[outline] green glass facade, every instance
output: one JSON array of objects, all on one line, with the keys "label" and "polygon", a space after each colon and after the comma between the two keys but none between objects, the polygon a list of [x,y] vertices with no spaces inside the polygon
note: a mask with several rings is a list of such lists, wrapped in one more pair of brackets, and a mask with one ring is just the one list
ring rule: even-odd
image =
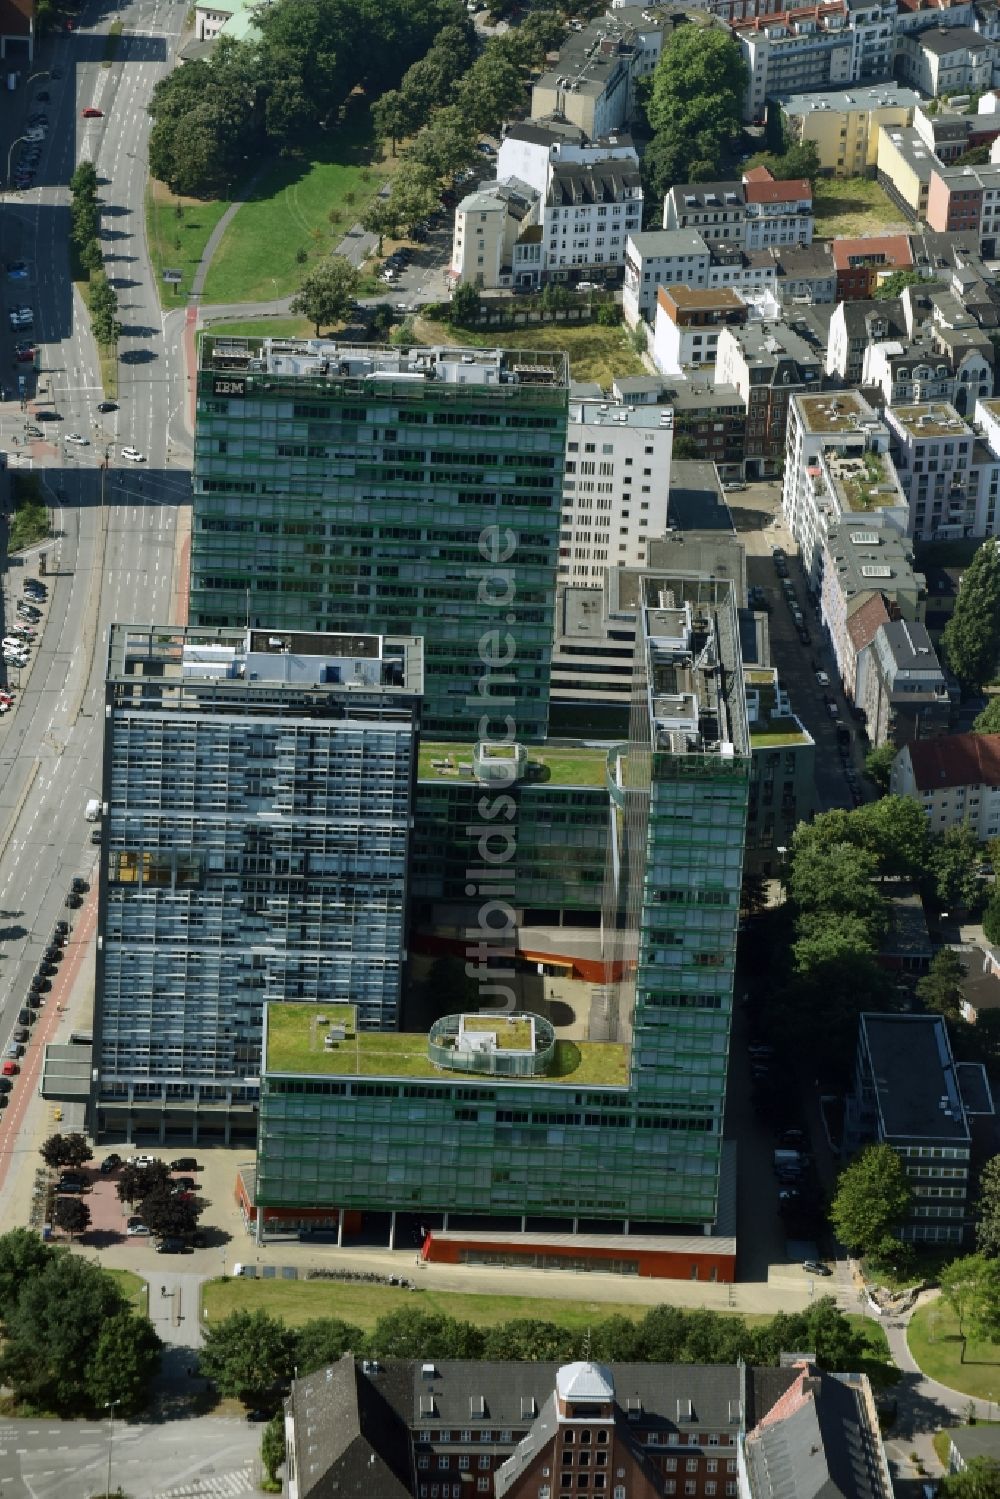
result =
[{"label": "green glass facade", "polygon": [[723,1121],[741,871],[750,761],[734,596],[730,584],[638,574],[644,592],[629,750],[613,757],[609,813],[614,834],[603,914],[608,945],[612,1042],[567,1044],[550,1076],[523,1082],[452,1075],[421,1060],[427,1038],[394,1036],[392,1054],[385,1039],[365,1036],[333,1064],[309,1049],[265,1044],[255,1200],[258,1208],[294,1211],[305,1206],[473,1215],[610,1219],[636,1226],[711,1228],[718,1216]]},{"label": "green glass facade", "polygon": [[[343,346],[320,340],[224,339],[205,335],[198,369],[190,607],[191,623],[421,635],[426,646],[425,732],[469,740],[479,737],[485,678],[490,675],[496,719],[513,713],[519,740],[545,737],[568,396],[566,359],[562,354]],[[485,653],[494,657],[492,673],[483,665],[483,637],[496,631]]]}]

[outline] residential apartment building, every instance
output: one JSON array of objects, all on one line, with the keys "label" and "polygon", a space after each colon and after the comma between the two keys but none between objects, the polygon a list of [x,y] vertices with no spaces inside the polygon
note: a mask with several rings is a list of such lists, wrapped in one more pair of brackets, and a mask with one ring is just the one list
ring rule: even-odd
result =
[{"label": "residential apartment building", "polygon": [[743,178],[745,205],[745,248],[750,251],[798,245],[809,245],[812,241],[814,224],[811,182],[806,179],[776,180],[765,166],[748,169]]},{"label": "residential apartment building", "polygon": [[627,132],[619,131],[592,140],[577,126],[562,118],[516,120],[506,125],[496,158],[498,181],[516,178],[530,185],[543,200],[546,196],[552,167],[565,164],[586,166],[613,161],[626,165],[636,163],[638,159],[632,138]]},{"label": "residential apartment building", "polygon": [[432,734],[475,739],[481,711],[483,680],[479,641],[496,623],[496,609],[484,601],[481,579],[498,565],[484,551],[500,517],[517,538],[516,554],[503,564],[512,572],[517,658],[511,668],[519,734],[527,740],[544,738],[565,454],[568,372],[565,356],[512,351],[341,345],[330,340],[230,339],[208,335],[201,341],[197,385],[190,617],[197,624],[366,633],[417,634],[424,638],[425,726]]},{"label": "residential apartment building", "polygon": [[[272,1004],[266,1013],[254,1206],[262,1230],[265,1213],[298,1216],[306,1209],[378,1211],[407,1215],[447,1232],[449,1215],[478,1216],[491,1243],[490,1218],[600,1219],[623,1229],[610,1242],[629,1260],[628,1224],[671,1235],[680,1275],[729,1278],[736,1246],[728,1228],[722,1133],[750,756],[733,584],[687,576],[623,570],[633,580],[637,621],[634,708],[628,747],[609,762],[617,847],[606,896],[606,997],[585,1017],[568,1052],[541,1016],[445,1017],[425,1032],[378,1038],[359,1033],[349,1006],[326,1012],[346,1037],[317,1052],[310,1008]],[[531,1237],[501,1231],[502,1253],[531,1252]]]},{"label": "residential apartment building", "polygon": [[559,580],[600,589],[608,566],[644,566],[647,560],[647,541],[666,530],[674,420],[669,406],[629,406],[594,400],[570,402],[568,421],[562,519],[559,550]]},{"label": "residential apartment building", "polygon": [[975,235],[982,255],[987,258],[995,257],[1000,230],[1000,164],[990,163],[977,166],[956,166],[936,168],[932,173],[927,200],[926,218],[931,229],[944,233],[969,233]]},{"label": "residential apartment building", "polygon": [[937,26],[898,37],[895,64],[899,77],[928,97],[978,93],[992,86],[995,61],[1000,55],[996,44],[985,39],[970,27],[954,26]]},{"label": "residential apartment building", "polygon": [[[849,512],[830,522],[820,544],[819,571],[820,612],[846,693],[858,704],[860,700],[859,679],[863,654],[885,620],[870,601],[880,598],[889,621],[902,619],[922,624],[926,598],[924,575],[915,572],[912,545],[892,513],[875,510],[856,516]],[[821,471],[840,489],[835,498],[854,498],[858,460],[827,453],[820,462]],[[865,455],[885,462],[883,455]]]},{"label": "residential apartment building", "polygon": [[[906,533],[905,501],[887,459],[889,431],[858,391],[849,390],[812,396],[794,392],[789,403],[782,499],[783,516],[797,543],[811,588],[818,593],[823,572],[822,546],[830,525],[857,512],[889,511],[899,531]],[[838,458],[852,466],[844,471]]]},{"label": "residential apartment building", "polygon": [[865,714],[866,732],[870,743],[877,748],[890,743],[898,746],[948,733],[951,705],[943,671],[926,628],[922,622],[898,619],[880,625],[871,641],[857,655],[855,703]]},{"label": "residential apartment building", "polygon": [[913,265],[912,251],[906,235],[891,235],[854,238],[834,238],[831,249],[837,277],[837,301],[864,300],[872,298],[882,280],[894,271],[911,269]]},{"label": "residential apartment building", "polygon": [[719,242],[743,245],[746,233],[746,201],[744,183],[736,181],[673,185],[664,197],[663,228],[669,230],[694,230],[710,247]]},{"label": "residential apartment building", "polygon": [[839,301],[830,321],[827,346],[826,374],[836,376],[848,386],[860,386],[866,356],[870,347],[888,341],[897,342],[907,337],[907,323],[901,299]]},{"label": "residential apartment building", "polygon": [[399,1021],[407,897],[407,864],[423,674],[420,639],[348,634],[305,634],[276,630],[114,625],[109,636],[91,1126],[104,1139],[246,1143],[255,1135],[262,1016],[267,1002],[304,1001],[310,1014],[318,1003],[351,1001],[364,1030],[393,1030]]},{"label": "residential apartment building", "polygon": [[929,324],[913,341],[889,339],[870,344],[865,351],[862,367],[862,382],[867,389],[880,389],[886,406],[943,403],[953,406],[957,413],[970,414],[977,401],[990,395],[993,388],[993,348],[985,336],[970,339],[966,333],[935,329]]},{"label": "residential apartment building", "polygon": [[[845,1499],[891,1499],[892,1493],[874,1400],[866,1376],[823,1373],[806,1360],[790,1357],[778,1369],[753,1366],[456,1361],[356,1360],[348,1354],[331,1366],[294,1381],[284,1410],[289,1499],[318,1499],[347,1490],[362,1473],[366,1499],[438,1499],[456,1499],[467,1491],[500,1499],[536,1499],[539,1487],[557,1491],[550,1475],[560,1473],[562,1492],[620,1488],[643,1499],[666,1499],[683,1485],[697,1499],[778,1499],[775,1478],[784,1451],[807,1451],[816,1484],[837,1489]],[[806,1489],[792,1485],[790,1499],[806,1499]],[[846,1450],[857,1455],[853,1464],[843,1464]]]},{"label": "residential apartment building", "polygon": [[926,812],[931,829],[938,834],[954,827],[967,826],[984,842],[1000,835],[1000,734],[960,733],[937,739],[909,743],[901,749],[893,764],[890,781],[891,794],[909,796],[919,799]]},{"label": "residential apartment building", "polygon": [[836,298],[836,276],[829,244],[817,241],[808,246],[789,246],[779,250],[772,250],[777,272],[775,287],[779,302],[785,305],[820,305],[834,302]]},{"label": "residential apartment building", "polygon": [[711,374],[692,374],[668,382],[668,397],[673,409],[675,434],[683,434],[691,438],[697,446],[698,458],[716,465],[723,480],[739,480],[743,478],[746,455],[747,407],[735,386],[715,382]]},{"label": "residential apartment building", "polygon": [[749,313],[746,301],[730,288],[713,288],[699,289],[681,285],[659,288],[657,295],[653,358],[658,370],[668,375],[706,366],[714,367],[720,337],[725,328],[746,326]]},{"label": "residential apartment building", "polygon": [[482,290],[537,284],[543,269],[543,245],[540,221],[541,207],[539,196],[531,187],[516,178],[484,184],[461,200],[455,211],[452,257],[450,270],[454,284],[470,284]]},{"label": "residential apartment building", "polygon": [[921,98],[915,91],[890,81],[823,92],[796,92],[773,101],[780,113],[786,135],[792,141],[815,144],[821,170],[838,178],[864,175],[877,165],[879,128],[909,126]]},{"label": "residential apartment building", "polygon": [[845,1103],[845,1147],[850,1153],[868,1143],[889,1144],[900,1156],[914,1199],[899,1236],[906,1242],[962,1244],[970,1207],[971,1122],[976,1114],[993,1112],[992,1097],[984,1070],[979,1065],[955,1062],[945,1022],[939,1015],[895,1015],[864,1013],[860,1019],[854,1086]]},{"label": "residential apartment building", "polygon": [[643,192],[637,163],[612,159],[585,165],[561,162],[551,164],[543,214],[543,268],[552,276],[562,277],[573,272],[604,275],[623,266],[628,236],[641,228]]},{"label": "residential apartment building", "polygon": [[925,106],[914,111],[913,127],[942,164],[950,165],[968,151],[983,145],[991,145],[1000,133],[1000,122],[988,115],[967,114],[944,104],[931,114]]},{"label": "residential apartment building", "polygon": [[783,323],[763,324],[754,323],[739,327],[727,327],[720,333],[716,366],[716,378],[720,383],[734,385],[745,403],[747,416],[746,439],[746,473],[756,478],[779,470],[784,460],[789,398],[797,391],[819,389],[822,382],[822,362],[820,354],[806,339]]},{"label": "residential apartment building", "polygon": [[798,823],[809,821],[816,806],[815,779],[815,742],[793,710],[775,667],[746,666],[744,671],[752,760],[748,809],[745,859],[748,872],[780,876],[779,847],[788,847]]},{"label": "residential apartment building", "polygon": [[671,13],[628,6],[596,18],[578,30],[572,30],[560,49],[555,65],[542,73],[532,88],[531,115],[534,120],[558,116],[581,129],[590,140],[611,134],[628,124],[635,108],[635,84],[654,70],[661,53],[664,33],[673,29],[674,19]]},{"label": "residential apartment building", "polygon": [[965,534],[965,528],[974,524],[978,497],[978,469],[973,479],[973,449],[976,437],[952,405],[944,403],[887,408],[884,416],[891,433],[895,465],[909,504],[909,532],[919,540]]},{"label": "residential apartment building", "polygon": [[887,126],[879,128],[877,144],[876,178],[883,189],[909,221],[916,222],[926,219],[932,173],[940,164],[933,150],[912,126]]},{"label": "residential apartment building", "polygon": [[687,229],[663,229],[629,234],[626,247],[623,298],[623,312],[626,323],[633,328],[642,320],[651,322],[655,314],[657,292],[660,286],[686,285],[703,286],[708,285],[708,272],[711,259],[708,245],[700,233]]},{"label": "residential apartment building", "polygon": [[740,45],[749,70],[749,81],[744,106],[745,120],[763,122],[768,98],[848,87],[852,84],[890,78],[895,45],[896,0],[870,4],[851,4],[844,0],[830,0],[817,6],[791,8],[732,24],[733,35]]}]

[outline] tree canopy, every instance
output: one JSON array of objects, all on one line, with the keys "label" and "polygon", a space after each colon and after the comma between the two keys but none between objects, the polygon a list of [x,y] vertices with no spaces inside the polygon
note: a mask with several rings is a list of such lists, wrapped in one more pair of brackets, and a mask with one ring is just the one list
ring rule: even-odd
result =
[{"label": "tree canopy", "polygon": [[1000,1155],[995,1155],[987,1162],[980,1176],[977,1210],[976,1241],[979,1251],[994,1258],[1000,1258]]},{"label": "tree canopy", "polygon": [[199,1370],[215,1383],[220,1393],[249,1402],[272,1393],[291,1378],[295,1364],[296,1335],[294,1331],[264,1311],[237,1310],[223,1320],[205,1326],[203,1344],[199,1352]]},{"label": "tree canopy", "polygon": [[959,1334],[964,1344],[969,1334],[979,1338],[993,1339],[1000,1330],[1000,1261],[978,1252],[958,1259],[943,1267],[939,1276],[942,1296],[956,1315],[959,1325]]},{"label": "tree canopy", "polygon": [[919,271],[915,269],[905,269],[892,272],[878,283],[875,293],[876,300],[892,300],[898,298],[907,287],[919,285],[924,279]]},{"label": "tree canopy", "polygon": [[992,537],[982,543],[962,577],[954,610],[942,633],[942,644],[948,664],[966,692],[975,693],[996,673],[1000,656],[1000,546]]},{"label": "tree canopy", "polygon": [[888,1144],[867,1147],[840,1174],[830,1209],[830,1219],[841,1241],[852,1252],[889,1259],[897,1247],[895,1234],[905,1218],[913,1196],[899,1156]]},{"label": "tree canopy", "polygon": [[[0,1313],[4,1336],[0,1365],[0,1377],[24,1406],[69,1415],[81,1413],[103,1403],[111,1387],[125,1414],[140,1407],[159,1361],[160,1343],[148,1319],[132,1312],[116,1282],[99,1267],[66,1250],[37,1243],[37,1250],[27,1246],[21,1229],[0,1237]],[[13,1276],[23,1276],[15,1287]]]},{"label": "tree canopy", "polygon": [[645,175],[655,196],[660,196],[672,182],[690,180],[691,167],[700,164],[715,176],[724,152],[740,132],[748,72],[739,46],[727,33],[690,24],[676,28],[665,42],[648,94],[645,108],[653,136],[644,159]]},{"label": "tree canopy", "polygon": [[314,267],[307,275],[290,305],[290,311],[307,317],[313,323],[317,339],[323,327],[329,328],[346,320],[353,307],[360,283],[360,274],[344,256],[332,255]]},{"label": "tree canopy", "polygon": [[926,1008],[944,1016],[948,1020],[954,1022],[960,1018],[959,1005],[961,997],[961,982],[968,970],[953,948],[943,947],[931,958],[928,973],[917,982],[916,993]]},{"label": "tree canopy", "polygon": [[995,694],[990,699],[986,706],[973,722],[973,731],[979,733],[1000,733],[1000,694]]},{"label": "tree canopy", "polygon": [[50,1136],[39,1149],[45,1163],[54,1168],[66,1166],[82,1166],[93,1159],[93,1152],[83,1134],[73,1133],[66,1135],[57,1133]]},{"label": "tree canopy", "polygon": [[960,1472],[945,1474],[940,1483],[939,1492],[946,1499],[1000,1499],[1000,1464],[995,1459],[984,1456],[971,1459]]}]

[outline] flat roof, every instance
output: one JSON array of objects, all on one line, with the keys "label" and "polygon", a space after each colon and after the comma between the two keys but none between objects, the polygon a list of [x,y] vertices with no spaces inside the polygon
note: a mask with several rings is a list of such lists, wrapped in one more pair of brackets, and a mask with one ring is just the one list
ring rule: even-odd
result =
[{"label": "flat roof", "polygon": [[393,382],[416,389],[428,385],[466,388],[463,393],[474,394],[484,387],[508,391],[520,385],[569,388],[569,364],[566,352],[529,350],[502,347],[396,346],[381,344],[339,343],[333,338],[246,337],[206,333],[199,345],[199,371],[213,373],[212,393],[240,399],[250,390],[276,379],[319,382],[335,387],[347,381],[351,391],[367,388],[378,390]]},{"label": "flat roof", "polygon": [[917,438],[954,437],[971,437],[971,432],[955,408],[950,403],[932,403],[927,405],[894,406],[887,408],[887,417],[895,424]]},{"label": "flat roof", "polygon": [[835,90],[811,93],[785,93],[774,96],[784,112],[793,115],[805,115],[819,111],[838,111],[842,112],[870,110],[880,107],[916,108],[922,101],[922,96],[914,90],[889,81],[871,85],[852,87],[848,90]]},{"label": "flat roof", "polygon": [[879,1115],[886,1140],[924,1139],[968,1143],[969,1137],[955,1066],[943,1018],[929,1015],[886,1015],[867,1012],[861,1015]]},{"label": "flat roof", "polygon": [[829,391],[815,396],[796,395],[792,397],[801,416],[803,425],[809,433],[832,433],[840,431],[857,429],[860,422],[876,420],[875,412],[856,390]]},{"label": "flat roof", "polygon": [[319,1015],[334,1023],[344,1023],[342,1011],[353,1012],[353,1007],[311,1003],[293,1004],[276,1002],[267,1004],[263,1070],[267,1073],[327,1077],[423,1078],[468,1087],[494,1087],[518,1082],[531,1085],[606,1086],[624,1090],[628,1084],[629,1047],[622,1043],[556,1040],[554,1072],[518,1080],[441,1068],[429,1059],[427,1033],[357,1031],[328,1049],[323,1040],[329,1029],[315,1024]]},{"label": "flat roof", "polygon": [[573,438],[572,426],[577,425],[600,425],[615,428],[627,427],[647,430],[670,429],[673,425],[672,409],[665,403],[645,402],[634,405],[600,398],[586,397],[578,400],[570,396],[567,438]]},{"label": "flat roof", "polygon": [[723,1235],[672,1235],[614,1234],[604,1235],[541,1233],[530,1230],[520,1233],[507,1230],[445,1230],[431,1229],[431,1236],[435,1241],[504,1246],[513,1249],[522,1248],[529,1252],[532,1247],[577,1249],[586,1250],[615,1248],[621,1257],[627,1257],[629,1250],[638,1250],[696,1254],[701,1253],[736,1254],[736,1238]]},{"label": "flat roof", "polygon": [[[596,747],[552,744],[526,746],[528,759],[526,775],[519,784],[523,785],[542,784],[605,787],[607,758],[610,746]],[[462,783],[477,785],[472,773],[474,745],[466,742],[444,741],[420,741],[417,779],[424,781]]]},{"label": "flat roof", "polygon": [[737,309],[746,309],[746,302],[733,288],[721,286],[717,287],[698,288],[681,284],[681,285],[660,286],[657,297],[662,301],[667,297],[680,309],[688,310]]}]

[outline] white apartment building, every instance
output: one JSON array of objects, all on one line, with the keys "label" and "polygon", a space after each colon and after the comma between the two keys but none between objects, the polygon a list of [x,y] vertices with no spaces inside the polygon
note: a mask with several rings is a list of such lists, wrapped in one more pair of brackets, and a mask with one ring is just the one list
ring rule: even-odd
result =
[{"label": "white apartment building", "polygon": [[749,251],[812,244],[814,222],[811,184],[806,179],[776,180],[765,167],[755,167],[744,174],[745,216],[745,248]]},{"label": "white apartment building", "polygon": [[497,177],[499,181],[515,178],[532,186],[543,200],[549,187],[550,167],[559,163],[586,166],[611,160],[638,165],[638,156],[630,136],[623,132],[590,141],[579,127],[564,120],[547,119],[541,120],[530,119],[513,123],[507,127],[497,154]]},{"label": "white apartment building", "polygon": [[896,0],[870,4],[851,4],[849,0],[832,0],[825,4],[798,7],[734,24],[733,33],[740,45],[750,73],[744,108],[745,120],[763,121],[767,99],[776,95],[817,91],[857,82],[890,78],[895,48]]},{"label": "white apartment building", "polygon": [[601,589],[607,567],[646,565],[648,540],[662,536],[666,529],[673,433],[672,408],[659,405],[634,406],[588,399],[570,402],[568,423],[559,556],[559,583]]},{"label": "white apartment building", "polygon": [[890,777],[890,794],[914,797],[922,803],[932,831],[940,833],[966,824],[982,842],[1000,836],[1000,734],[963,733],[922,740],[906,745],[895,758]]},{"label": "white apartment building", "polygon": [[[789,400],[782,499],[783,517],[798,545],[810,586],[818,593],[822,572],[823,541],[829,528],[851,510],[846,491],[840,490],[828,463],[837,453],[861,465],[857,471],[859,482],[870,471],[873,477],[870,487],[858,487],[858,504],[874,501],[880,508],[899,509],[898,528],[906,532],[905,499],[898,491],[888,458],[889,432],[875,411],[856,390],[811,395],[795,393]],[[879,485],[890,486],[879,494]],[[878,470],[886,477],[875,478]]]},{"label": "white apartment building", "polygon": [[677,374],[707,366],[715,367],[720,333],[728,326],[742,326],[748,321],[747,303],[731,288],[697,288],[679,285],[658,288],[654,332],[653,358],[658,370],[665,374]]},{"label": "white apartment building", "polygon": [[922,405],[901,406],[887,409],[884,417],[890,430],[898,473],[909,504],[909,533],[922,540],[952,538],[966,534],[966,527],[974,525],[979,478],[972,475],[975,435],[950,404],[941,402]]},{"label": "white apartment building", "polygon": [[485,184],[463,199],[456,207],[450,273],[455,284],[470,284],[479,288],[492,289],[520,284],[515,280],[515,265],[522,276],[531,279],[534,267],[541,268],[541,231],[539,225],[540,201],[533,188],[514,179],[508,181]]},{"label": "white apartment building", "polygon": [[626,246],[623,299],[624,318],[629,327],[635,327],[640,320],[653,321],[658,287],[673,285],[707,286],[711,256],[705,240],[698,231],[685,229],[662,229],[630,234]]},{"label": "white apartment building", "polygon": [[[885,510],[864,513],[850,512],[829,526],[821,541],[820,614],[836,660],[838,673],[847,693],[857,702],[857,648],[869,645],[880,627],[894,618],[922,622],[925,589],[923,577],[914,573],[912,544]],[[853,462],[840,455],[825,455],[821,462],[832,486],[851,481]],[[879,599],[871,630],[860,640],[854,630],[861,609],[870,609],[873,599]]]},{"label": "white apartment building", "polygon": [[627,236],[641,229],[643,194],[639,167],[632,162],[613,159],[584,165],[559,161],[549,163],[549,177],[542,213],[543,272],[564,279],[570,272],[601,272],[624,265]]}]

